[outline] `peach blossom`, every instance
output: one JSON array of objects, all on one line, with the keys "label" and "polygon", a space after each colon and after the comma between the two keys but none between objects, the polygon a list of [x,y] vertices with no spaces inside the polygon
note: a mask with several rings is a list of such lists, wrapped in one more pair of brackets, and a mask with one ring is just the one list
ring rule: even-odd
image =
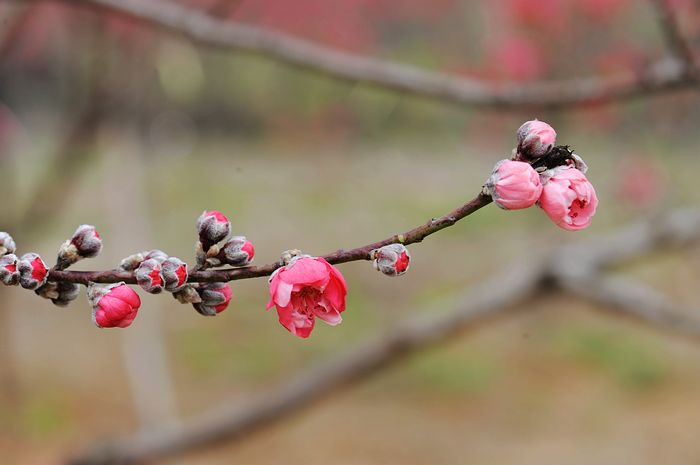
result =
[{"label": "peach blossom", "polygon": [[538,203],[553,222],[563,229],[574,231],[586,228],[590,225],[598,204],[597,196],[594,188],[583,173],[572,166],[561,166],[542,173],[543,189]]},{"label": "peach blossom", "polygon": [[539,198],[542,191],[542,187],[538,173],[526,162],[507,160],[502,160],[496,164],[490,178],[486,183],[486,188],[497,206],[504,209],[513,210],[528,208],[535,204]]}]

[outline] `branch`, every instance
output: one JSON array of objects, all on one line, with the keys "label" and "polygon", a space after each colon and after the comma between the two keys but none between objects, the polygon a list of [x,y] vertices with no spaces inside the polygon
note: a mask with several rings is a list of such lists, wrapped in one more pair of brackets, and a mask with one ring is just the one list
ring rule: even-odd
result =
[{"label": "branch", "polygon": [[[370,252],[383,246],[395,243],[401,243],[405,245],[421,242],[426,237],[452,225],[490,203],[493,199],[488,195],[481,193],[471,201],[447,214],[432,220],[405,233],[394,235],[386,239],[350,250],[340,250],[323,256],[330,264],[336,264],[362,260],[371,260]],[[193,271],[189,273],[188,282],[221,282],[267,276],[281,266],[280,261],[264,265],[232,269]],[[49,280],[57,282],[68,282],[86,285],[90,282],[101,283],[109,283],[124,282],[128,284],[136,284],[135,273],[117,270],[99,271],[61,271],[53,269],[49,274]]]},{"label": "branch", "polygon": [[509,84],[496,86],[484,81],[429,71],[408,65],[340,51],[286,34],[248,25],[219,19],[198,10],[161,0],[62,0],[77,5],[84,5],[137,19],[189,38],[202,44],[262,56],[315,73],[350,82],[365,84],[460,105],[496,108],[565,107],[574,105],[597,104],[634,98],[639,96],[689,88],[695,84],[678,60],[663,60],[640,73],[608,78],[594,77],[527,84]]},{"label": "branch", "polygon": [[676,17],[668,0],[650,0],[655,11],[657,19],[662,30],[665,39],[670,50],[683,64],[688,78],[694,82],[698,82],[698,71],[696,66],[694,54],[690,45],[682,33]]},{"label": "branch", "polygon": [[510,267],[508,272],[493,278],[465,293],[456,309],[443,315],[428,319],[421,317],[404,321],[391,331],[359,344],[347,352],[284,382],[255,399],[229,405],[218,406],[182,429],[148,432],[107,444],[70,461],[70,465],[123,465],[146,461],[245,436],[257,429],[318,401],[341,388],[360,381],[414,353],[469,329],[474,329],[486,321],[522,308],[515,305],[534,293],[542,283],[545,268],[540,260],[530,260],[529,264]]}]

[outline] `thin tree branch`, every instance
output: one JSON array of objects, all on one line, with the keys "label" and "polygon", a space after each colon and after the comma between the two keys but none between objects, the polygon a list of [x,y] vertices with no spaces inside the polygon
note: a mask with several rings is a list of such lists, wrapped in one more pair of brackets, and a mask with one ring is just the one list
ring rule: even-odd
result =
[{"label": "thin tree branch", "polygon": [[86,6],[128,16],[185,36],[199,43],[231,50],[260,55],[312,72],[355,83],[361,83],[460,105],[496,108],[566,107],[575,105],[598,104],[693,87],[693,81],[686,72],[682,62],[674,59],[661,61],[640,73],[607,78],[586,78],[525,84],[492,85],[484,81],[429,71],[408,65],[340,51],[286,34],[257,27],[215,18],[201,11],[161,0],[62,0],[73,4]]},{"label": "thin tree branch", "polygon": [[255,399],[226,406],[220,406],[181,429],[151,432],[130,437],[105,445],[69,461],[70,465],[123,465],[142,462],[233,439],[239,439],[257,429],[320,400],[341,388],[360,381],[420,350],[470,329],[475,329],[488,320],[510,313],[521,308],[515,305],[534,293],[542,283],[545,268],[540,260],[530,260],[528,264],[510,267],[508,272],[488,280],[465,294],[455,310],[429,319],[423,317],[408,319],[391,331],[357,345],[347,352],[288,380]]},{"label": "thin tree branch", "polygon": [[[377,242],[349,250],[340,250],[323,256],[330,264],[336,264],[354,261],[371,259],[370,252],[387,244],[400,243],[406,245],[420,242],[428,236],[452,225],[492,202],[491,197],[481,192],[474,199],[449,213],[438,218],[432,219],[425,224],[402,234],[398,234]],[[267,276],[281,266],[280,261],[264,265],[232,269],[193,271],[189,274],[188,282],[221,282]],[[117,270],[99,271],[65,271],[51,270],[48,280],[59,282],[70,282],[87,285],[89,282],[106,283],[124,282],[128,284],[136,284],[135,273]]]},{"label": "thin tree branch", "polygon": [[691,80],[697,82],[699,77],[694,55],[693,51],[685,37],[684,37],[677,19],[668,0],[650,0],[670,51],[684,64],[685,71]]}]

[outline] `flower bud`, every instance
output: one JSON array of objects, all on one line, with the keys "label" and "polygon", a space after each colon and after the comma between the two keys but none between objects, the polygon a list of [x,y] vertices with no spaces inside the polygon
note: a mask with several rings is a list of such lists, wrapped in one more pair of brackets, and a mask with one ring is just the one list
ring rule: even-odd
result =
[{"label": "flower bud", "polygon": [[162,250],[154,249],[149,251],[141,253],[144,255],[144,260],[154,259],[160,263],[162,263],[166,260],[168,259],[168,255],[164,252]]},{"label": "flower bud", "polygon": [[544,172],[541,176],[544,187],[538,204],[555,224],[564,229],[572,231],[583,229],[589,226],[596,211],[598,201],[595,189],[582,172],[572,166],[561,166]]},{"label": "flower bud", "polygon": [[8,254],[0,257],[0,280],[6,285],[15,285],[19,284],[20,275],[17,269],[17,259],[16,255],[12,254]]},{"label": "flower bud", "polygon": [[188,276],[188,271],[187,264],[178,258],[174,257],[170,257],[162,263],[161,270],[165,285],[164,286],[167,291],[171,292],[175,292],[181,289],[186,284]]},{"label": "flower bud", "polygon": [[542,187],[538,173],[527,163],[519,161],[507,160],[501,160],[496,164],[490,177],[484,186],[487,192],[492,198],[496,205],[503,209],[514,210],[528,208],[535,204],[541,195]]},{"label": "flower bud", "polygon": [[20,275],[20,283],[23,288],[33,290],[44,284],[46,282],[48,275],[48,269],[39,255],[35,253],[26,253],[17,261],[17,269]]},{"label": "flower bud", "polygon": [[0,256],[7,254],[14,254],[16,251],[16,245],[12,237],[8,233],[4,232],[0,232]]},{"label": "flower bud", "polygon": [[102,241],[95,227],[91,225],[80,225],[70,239],[63,243],[59,250],[57,260],[56,269],[62,270],[84,258],[92,258],[98,255],[102,248]]},{"label": "flower bud", "polygon": [[210,211],[204,211],[197,221],[196,225],[201,243],[203,244],[204,251],[206,251],[213,245],[224,239],[229,235],[231,228],[228,218],[218,211],[214,210]]},{"label": "flower bud", "polygon": [[228,283],[203,283],[197,290],[201,298],[201,303],[195,303],[193,306],[197,312],[205,316],[214,316],[227,308],[232,297],[232,290]]},{"label": "flower bud", "polygon": [[63,307],[67,305],[78,297],[80,292],[80,288],[78,284],[66,282],[59,282],[57,287],[58,293],[58,297],[51,300],[55,305]]},{"label": "flower bud", "polygon": [[135,271],[136,278],[138,285],[144,289],[147,292],[154,294],[162,292],[164,285],[164,280],[161,271],[161,264],[156,258],[152,258],[143,261]]},{"label": "flower bud", "polygon": [[518,142],[517,151],[520,158],[527,161],[531,161],[548,153],[554,145],[556,140],[556,132],[549,124],[535,119],[527,122],[520,126],[517,132],[517,140]]},{"label": "flower bud", "polygon": [[181,303],[184,304],[191,303],[193,304],[203,302],[199,294],[195,285],[189,284],[185,284],[180,290],[173,292],[173,297]]},{"label": "flower bud", "polygon": [[123,259],[120,263],[119,268],[125,271],[133,271],[145,260],[144,253],[138,253],[129,256]]},{"label": "flower bud", "polygon": [[124,283],[122,282],[104,286],[100,286],[92,282],[88,287],[87,295],[93,311],[92,315],[93,321],[100,328],[118,327],[123,328],[130,326],[137,315],[141,302],[137,293]]},{"label": "flower bud", "polygon": [[373,264],[374,268],[388,276],[398,276],[403,274],[408,270],[411,258],[407,249],[404,245],[396,243],[385,246],[372,252],[374,259]]},{"label": "flower bud", "polygon": [[230,239],[222,248],[217,257],[222,263],[234,266],[245,266],[250,264],[254,257],[255,252],[253,244],[244,237],[246,236],[235,236]]}]

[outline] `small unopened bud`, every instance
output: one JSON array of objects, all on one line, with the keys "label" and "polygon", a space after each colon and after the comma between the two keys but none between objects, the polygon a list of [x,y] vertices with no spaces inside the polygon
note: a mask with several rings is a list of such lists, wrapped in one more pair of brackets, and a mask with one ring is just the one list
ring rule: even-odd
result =
[{"label": "small unopened bud", "polygon": [[48,269],[46,265],[39,255],[35,253],[26,253],[17,262],[17,270],[20,274],[20,283],[23,288],[33,290],[44,284],[46,282],[48,275]]},{"label": "small unopened bud", "polygon": [[59,250],[57,260],[56,269],[61,270],[65,269],[71,265],[84,258],[92,258],[98,255],[102,248],[102,242],[100,237],[94,226],[90,225],[80,225],[71,238],[61,245]]},{"label": "small unopened bud", "polygon": [[204,211],[197,221],[196,225],[200,240],[203,245],[204,251],[206,251],[213,245],[223,240],[229,235],[231,228],[228,218],[220,212],[215,210],[210,211]]},{"label": "small unopened bud", "polygon": [[155,249],[145,252],[141,252],[144,256],[144,260],[154,259],[160,263],[161,263],[168,259],[168,255],[164,252],[162,250]]},{"label": "small unopened bud", "polygon": [[407,248],[401,244],[391,244],[371,252],[374,259],[373,264],[374,268],[386,275],[391,276],[398,276],[403,274],[408,270],[411,258]]},{"label": "small unopened bud", "polygon": [[37,288],[34,292],[38,295],[46,299],[57,299],[59,296],[58,283],[53,281],[49,281]]},{"label": "small unopened bud", "polygon": [[217,257],[222,263],[234,266],[245,266],[250,264],[253,260],[255,252],[253,244],[243,236],[235,236],[230,239],[222,248]]},{"label": "small unopened bud", "polygon": [[293,259],[297,258],[298,257],[307,256],[309,255],[304,255],[302,251],[298,249],[290,249],[292,250],[287,250],[282,253],[281,256],[281,262],[283,265],[287,265],[291,263]]},{"label": "small unopened bud", "polygon": [[167,291],[171,292],[175,292],[181,289],[186,284],[188,276],[188,271],[187,264],[178,258],[174,257],[170,257],[162,263],[161,270],[164,281],[164,286]]},{"label": "small unopened bud", "polygon": [[80,292],[80,288],[78,284],[66,282],[59,282],[57,287],[58,293],[58,297],[51,300],[55,305],[63,307],[67,305],[78,297]]},{"label": "small unopened bud", "polygon": [[161,271],[161,264],[157,259],[151,259],[143,261],[135,271],[137,283],[141,287],[147,292],[154,294],[162,293],[164,286],[164,280]]},{"label": "small unopened bud", "polygon": [[145,259],[143,253],[138,253],[129,256],[125,258],[121,261],[119,266],[121,270],[128,271],[134,271]]},{"label": "small unopened bud", "polygon": [[492,198],[498,207],[508,210],[514,210],[528,208],[534,205],[541,195],[542,187],[538,173],[533,169],[531,165],[525,162],[509,160],[501,160],[495,166],[491,175],[484,186],[486,191]]},{"label": "small unopened bud", "polygon": [[185,304],[192,303],[190,304],[200,303],[202,300],[195,286],[191,284],[187,284],[179,290],[173,293],[173,297],[181,303]]},{"label": "small unopened bud", "polygon": [[201,303],[192,304],[197,312],[205,316],[214,316],[223,311],[227,308],[232,297],[232,288],[226,283],[203,283],[197,290],[201,298]]},{"label": "small unopened bud", "polygon": [[19,285],[20,274],[17,268],[17,259],[16,255],[12,254],[8,254],[0,257],[0,280],[6,285]]},{"label": "small unopened bud", "polygon": [[8,254],[14,254],[16,251],[16,245],[12,237],[6,232],[0,232],[0,256]]},{"label": "small unopened bud", "polygon": [[531,161],[548,153],[554,145],[556,140],[556,132],[550,125],[542,121],[536,120],[532,120],[521,125],[517,132],[517,140],[518,142],[517,151],[520,158],[526,161]]},{"label": "small unopened bud", "polygon": [[117,327],[124,328],[130,326],[137,315],[141,302],[137,293],[124,283],[120,282],[111,285],[103,286],[92,283],[88,286],[87,295],[93,311],[92,317],[95,324],[100,328]]}]

